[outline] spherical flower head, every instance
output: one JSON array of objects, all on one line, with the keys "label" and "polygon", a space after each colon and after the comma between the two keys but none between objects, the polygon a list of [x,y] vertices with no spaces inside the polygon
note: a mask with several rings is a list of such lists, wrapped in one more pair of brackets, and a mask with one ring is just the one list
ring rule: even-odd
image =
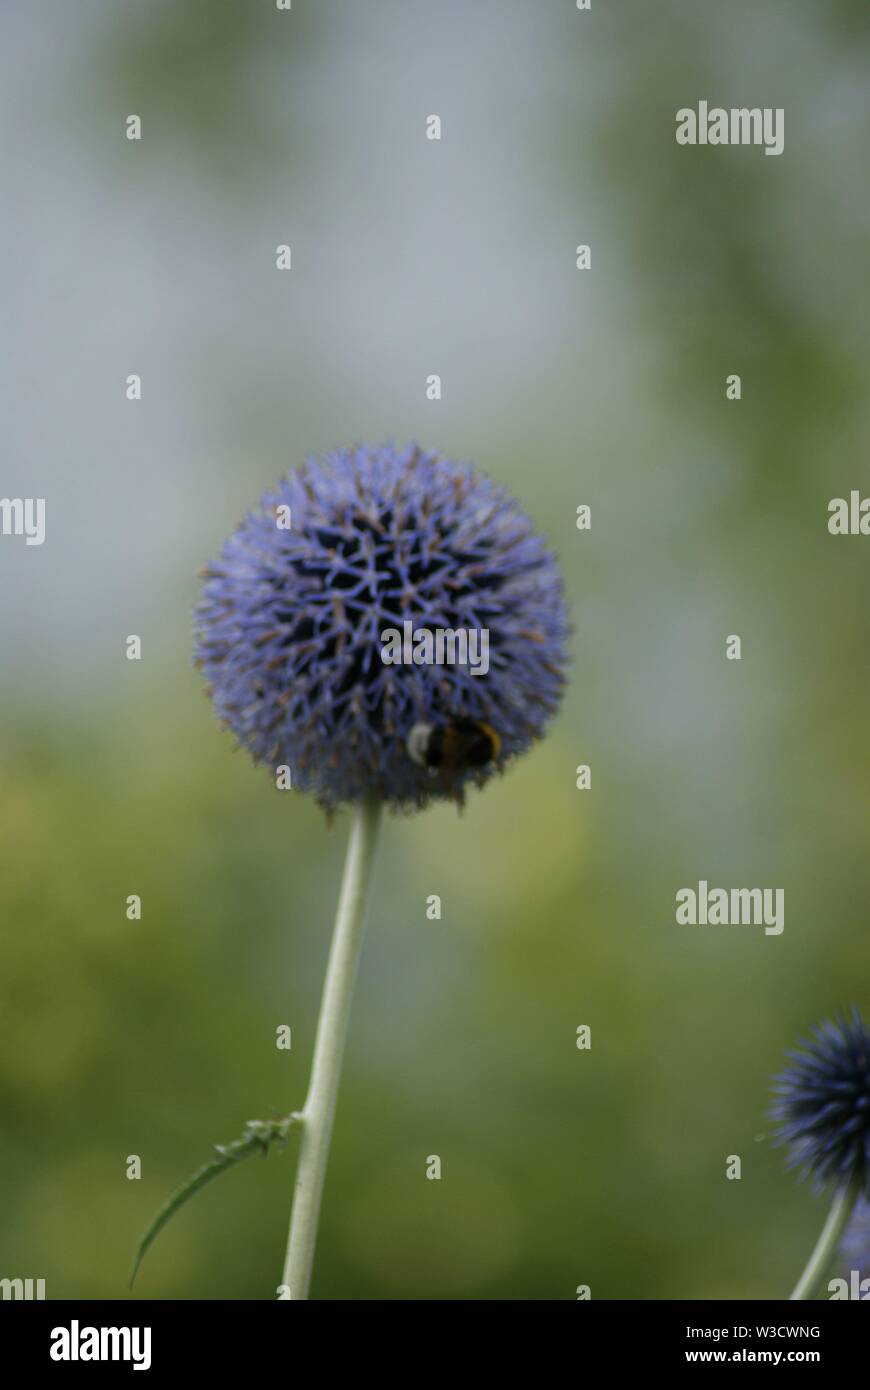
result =
[{"label": "spherical flower head", "polygon": [[411,446],[404,448],[344,449],[323,461],[311,460],[268,492],[225,543],[220,558],[206,570],[203,597],[197,608],[197,662],[207,678],[217,713],[257,762],[289,769],[292,787],[313,792],[326,808],[372,796],[401,807],[423,806],[432,798],[461,801],[468,784],[481,785],[539,738],[559,703],[566,664],[567,623],[562,582],[555,560],[513,498],[472,469]]},{"label": "spherical flower head", "polygon": [[820,1184],[834,1182],[839,1188],[854,1180],[870,1198],[870,1033],[856,1007],[851,1012],[815,1027],[809,1040],[802,1040],[799,1049],[786,1053],[792,1064],[774,1080],[777,1098],[771,1113],[779,1125],[777,1141],[790,1147],[789,1166],[798,1166]]}]

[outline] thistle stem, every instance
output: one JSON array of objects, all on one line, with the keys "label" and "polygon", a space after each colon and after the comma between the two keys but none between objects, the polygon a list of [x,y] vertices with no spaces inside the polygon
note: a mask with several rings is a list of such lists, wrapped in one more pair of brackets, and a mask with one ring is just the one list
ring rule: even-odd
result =
[{"label": "thistle stem", "polygon": [[283,1281],[292,1300],[307,1299],[316,1244],[318,1222],[351,1005],[364,928],[366,895],[370,879],[381,813],[381,801],[366,800],[356,807],[346,858],[317,1027],[308,1093],[301,1115],[302,1129]]},{"label": "thistle stem", "polygon": [[802,1274],[789,1300],[812,1300],[825,1274],[850,1217],[860,1192],[861,1184],[854,1180],[839,1190],[834,1199],[818,1241]]}]

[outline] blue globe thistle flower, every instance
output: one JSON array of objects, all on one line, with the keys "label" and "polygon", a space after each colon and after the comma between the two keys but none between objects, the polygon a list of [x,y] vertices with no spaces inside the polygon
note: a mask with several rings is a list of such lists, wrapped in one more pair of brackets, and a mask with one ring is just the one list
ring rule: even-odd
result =
[{"label": "blue globe thistle flower", "polygon": [[770,1114],[779,1125],[777,1141],[790,1147],[789,1166],[798,1166],[821,1185],[831,1180],[840,1188],[853,1180],[870,1198],[870,1033],[856,1007],[848,1015],[843,1014],[814,1028],[812,1038],[801,1041],[799,1049],[786,1052],[793,1062],[775,1081],[776,1101]]},{"label": "blue globe thistle flower", "polygon": [[[413,446],[342,449],[324,461],[311,460],[272,489],[225,543],[220,558],[205,571],[204,595],[197,609],[197,661],[209,684],[217,713],[257,762],[290,768],[293,787],[313,792],[326,808],[372,796],[397,806],[422,807],[433,797],[461,802],[468,784],[482,785],[539,737],[558,706],[564,679],[568,627],[561,578],[553,556],[515,501],[474,469]],[[445,631],[488,634],[488,667],[456,664],[384,664],[384,631],[406,632],[408,622],[415,636]],[[463,756],[427,760],[419,754],[428,732],[439,747],[461,748]],[[485,729],[475,749],[472,731]]]}]

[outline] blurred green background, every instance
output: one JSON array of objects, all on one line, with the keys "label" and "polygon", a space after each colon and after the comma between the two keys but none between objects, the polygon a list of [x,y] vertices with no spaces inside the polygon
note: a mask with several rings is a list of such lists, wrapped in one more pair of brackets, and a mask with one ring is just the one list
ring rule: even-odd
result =
[{"label": "blurred green background", "polygon": [[[48,1297],[123,1298],[134,1245],[169,1190],[248,1120],[301,1105],[348,822],[274,787],[218,729],[189,658],[197,571],[264,488],[305,456],[351,441],[410,440],[474,462],[518,495],[562,557],[574,624],[572,685],[549,740],[466,809],[389,820],[383,837],[329,1170],[313,1295],[322,1298],[571,1299],[581,1283],[597,1298],[772,1298],[786,1295],[822,1224],[824,1205],[788,1174],[768,1138],[768,1078],[799,1031],[853,999],[868,1010],[868,540],[827,534],[827,501],[857,487],[867,493],[870,13],[864,0],[625,0],[580,14],[571,1],[298,0],[283,14],[271,0],[16,3],[3,17],[5,401],[4,495],[47,497],[46,544],[0,543],[1,850],[0,1276],[45,1277]],[[146,1298],[272,1298],[279,1283],[293,1175],[293,1149],[231,1172],[176,1218],[145,1261],[136,1292]],[[785,108],[785,153],[675,146],[674,112],[696,102]],[[785,888],[785,931],[677,928],[673,895],[698,882]],[[292,244],[293,271],[277,274],[274,247]],[[727,373],[743,376],[743,401],[725,401]],[[126,634],[142,635],[143,661],[125,660]],[[142,143],[123,138],[127,114],[142,116]],[[425,400],[428,373],[443,375],[443,401]],[[742,662],[724,660],[727,634],[743,637]],[[574,269],[577,243],[592,245],[592,271]],[[142,374],[142,402],[123,397],[130,372]],[[574,789],[577,764],[592,765],[592,791]],[[423,137],[430,112],[444,121],[440,144]],[[592,532],[575,530],[578,504],[592,505]],[[124,917],[129,893],[143,896],[142,922]],[[444,899],[440,924],[424,915],[429,893]],[[592,1051],[575,1049],[578,1024],[592,1026]],[[142,1181],[126,1180],[127,1155],[142,1156]],[[291,1052],[274,1047],[280,1023],[293,1027]],[[442,1182],[424,1178],[431,1153],[442,1156]],[[729,1154],[742,1156],[742,1180],[724,1178]]]}]

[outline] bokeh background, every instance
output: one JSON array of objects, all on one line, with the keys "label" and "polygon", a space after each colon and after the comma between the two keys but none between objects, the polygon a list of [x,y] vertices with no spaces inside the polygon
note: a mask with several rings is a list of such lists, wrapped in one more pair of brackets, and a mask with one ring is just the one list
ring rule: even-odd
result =
[{"label": "bokeh background", "polygon": [[[548,742],[468,806],[386,824],[328,1177],[313,1296],[344,1299],[571,1299],[582,1282],[599,1298],[777,1298],[787,1294],[823,1222],[824,1203],[785,1172],[765,1119],[770,1075],[799,1031],[852,1000],[868,1008],[869,540],[827,534],[828,500],[867,491],[870,16],[865,0],[619,0],[580,14],[571,0],[299,0],[284,14],[269,0],[19,0],[4,7],[0,107],[5,212],[0,250],[5,307],[3,495],[47,498],[46,544],[0,541],[0,996],[0,1276],[45,1277],[48,1297],[124,1298],[132,1250],[166,1193],[248,1120],[301,1104],[347,827],[253,769],[216,725],[189,656],[197,571],[264,488],[305,456],[346,442],[417,439],[508,483],[562,556],[574,625],[572,686]],[[236,1168],[179,1215],[147,1257],[136,1292],[146,1298],[272,1298],[279,1281],[293,1173],[293,1151]],[[699,101],[785,108],[785,151],[677,148],[673,113]],[[786,930],[677,928],[673,895],[696,882],[785,888]],[[275,271],[275,246],[292,244],[293,271]],[[725,401],[727,373],[743,376],[743,401]],[[142,635],[143,661],[125,660],[126,634]],[[142,116],[142,143],[124,139],[127,114]],[[428,373],[443,375],[443,401],[426,401]],[[742,636],[743,661],[725,661],[727,634]],[[443,921],[426,921],[426,896],[442,894]],[[575,270],[577,243],[592,245],[592,271]],[[142,922],[125,919],[127,894],[142,894]],[[575,790],[577,764],[592,765],[592,791]],[[578,504],[592,505],[592,532],[575,530]],[[442,116],[441,143],[423,137],[428,114]],[[142,402],[124,399],[131,372],[143,376]],[[291,1052],[274,1047],[279,1023],[293,1027]],[[592,1051],[576,1051],[578,1024],[592,1026]],[[431,1153],[444,1162],[440,1184],[423,1176]],[[142,1156],[142,1181],[126,1180],[127,1155]],[[742,1180],[724,1178],[729,1154],[742,1156]]]}]

